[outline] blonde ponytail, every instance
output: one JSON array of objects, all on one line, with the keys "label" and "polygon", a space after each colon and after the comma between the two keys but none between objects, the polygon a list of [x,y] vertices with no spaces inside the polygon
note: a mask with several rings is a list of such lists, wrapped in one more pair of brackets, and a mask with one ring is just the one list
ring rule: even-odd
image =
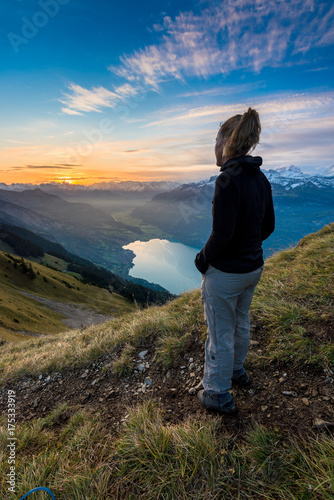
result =
[{"label": "blonde ponytail", "polygon": [[218,134],[220,134],[222,138],[227,140],[223,150],[223,156],[230,157],[246,155],[249,151],[254,149],[259,142],[259,140],[261,129],[261,125],[259,115],[256,110],[249,107],[247,111],[242,115],[235,115],[222,124]]}]

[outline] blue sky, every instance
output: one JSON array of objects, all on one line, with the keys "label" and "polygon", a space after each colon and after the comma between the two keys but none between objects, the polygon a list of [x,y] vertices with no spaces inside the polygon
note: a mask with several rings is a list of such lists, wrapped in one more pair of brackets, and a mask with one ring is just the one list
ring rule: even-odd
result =
[{"label": "blue sky", "polygon": [[262,125],[261,143],[253,153],[263,157],[263,168],[277,168],[294,164],[307,173],[320,172],[333,164],[334,95],[333,86],[334,5],[332,1],[294,0],[275,0],[177,1],[116,2],[77,0],[3,0],[0,7],[2,23],[1,35],[0,122],[0,183],[64,181],[86,184],[118,179],[161,180],[193,180],[206,178],[217,173],[213,150],[217,130],[221,122],[251,106],[258,110]]}]

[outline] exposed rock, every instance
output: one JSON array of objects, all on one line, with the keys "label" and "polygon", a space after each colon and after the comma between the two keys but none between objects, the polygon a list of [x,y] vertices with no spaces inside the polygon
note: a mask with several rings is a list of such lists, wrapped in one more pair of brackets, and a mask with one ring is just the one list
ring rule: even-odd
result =
[{"label": "exposed rock", "polygon": [[287,373],[284,373],[282,377],[279,378],[279,383],[281,384],[285,382],[288,378],[288,377]]},{"label": "exposed rock", "polygon": [[196,391],[196,392],[202,389],[204,389],[203,385],[202,380],[194,387]]},{"label": "exposed rock", "polygon": [[330,432],[333,432],[334,430],[334,424],[332,423],[316,417],[313,423],[315,428],[319,429],[317,430],[322,430]]},{"label": "exposed rock", "polygon": [[318,397],[319,393],[318,395],[318,391],[317,388],[313,388],[311,393],[312,397]]},{"label": "exposed rock", "polygon": [[148,350],[143,350],[145,351],[141,351],[138,356],[143,359],[144,359],[148,352]]},{"label": "exposed rock", "polygon": [[290,396],[296,398],[298,397],[298,394],[294,391],[283,391],[282,394],[288,396]]},{"label": "exposed rock", "polygon": [[255,340],[250,340],[250,346],[255,346],[259,345],[260,342],[259,342]]}]

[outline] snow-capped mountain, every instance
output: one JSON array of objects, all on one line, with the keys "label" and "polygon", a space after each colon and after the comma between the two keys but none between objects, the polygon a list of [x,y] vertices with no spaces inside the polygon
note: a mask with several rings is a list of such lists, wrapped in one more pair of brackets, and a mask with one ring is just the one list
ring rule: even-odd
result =
[{"label": "snow-capped mountain", "polygon": [[15,191],[22,191],[31,189],[35,189],[39,186],[31,184],[26,184],[16,183],[10,184],[0,183],[0,190]]},{"label": "snow-capped mountain", "polygon": [[321,175],[324,176],[334,176],[334,165],[331,166],[325,169]]},{"label": "snow-capped mountain", "polygon": [[[275,232],[269,243],[271,250],[279,250],[297,242],[302,237],[320,228],[334,220],[334,176],[330,172],[314,175],[306,174],[298,167],[293,165],[275,170],[262,170],[271,182],[277,224]],[[214,187],[217,176],[213,176],[209,179],[182,185],[170,191],[158,194],[143,206],[136,208],[135,216],[147,223],[162,229],[182,243],[198,248],[205,244],[212,224],[211,216]]]},{"label": "snow-capped mountain", "polygon": [[[167,192],[186,185],[198,188],[202,186],[213,187],[217,176],[212,176],[210,179],[186,184],[185,183],[169,181],[148,181],[144,182],[138,181],[122,181],[118,182],[114,181],[90,184],[89,186],[71,184],[67,182],[60,183],[52,182],[38,185],[32,184],[10,184],[0,183],[0,190],[21,191],[35,189],[38,187],[47,192],[53,192],[54,190],[67,192],[88,191],[94,190],[113,191],[152,193],[153,195],[159,192]],[[320,188],[334,188],[334,165],[325,168],[322,173],[312,174],[306,174],[298,167],[291,165],[288,167],[280,167],[276,169],[262,170],[271,183],[289,190],[304,186],[316,186]]]},{"label": "snow-capped mountain", "polygon": [[116,191],[125,191],[142,192],[144,191],[149,192],[166,191],[174,188],[180,185],[180,182],[166,181],[148,181],[144,182],[136,181],[122,181],[120,182],[110,182],[96,183],[87,187],[90,189],[96,189]]},{"label": "snow-capped mountain", "polygon": [[289,190],[308,185],[309,187],[313,185],[322,188],[334,188],[334,166],[328,168],[321,174],[309,174],[303,173],[301,169],[293,165],[286,167],[282,167],[275,170],[272,169],[268,170],[263,170],[263,172],[271,183],[282,186],[287,190]]},{"label": "snow-capped mountain", "polygon": [[167,181],[149,181],[145,182],[135,181],[124,181],[118,182],[112,181],[110,182],[96,183],[86,186],[87,185],[72,184],[65,182],[60,183],[54,182],[46,183],[38,185],[32,184],[25,184],[17,183],[8,185],[4,183],[0,183],[0,189],[3,190],[16,191],[33,190],[37,188],[37,187],[47,192],[53,192],[53,190],[69,192],[86,191],[96,190],[113,191],[140,192],[152,192],[152,194],[159,192],[167,191],[175,188],[181,184],[179,182]]},{"label": "snow-capped mountain", "polygon": [[[290,167],[282,167],[268,170],[262,169],[263,172],[274,187],[282,187],[287,191],[295,189],[299,187],[310,187],[315,186],[319,188],[334,188],[334,165],[325,169],[322,173],[316,174],[305,174],[300,168],[293,165],[288,166]],[[198,188],[205,186],[213,186],[217,177],[216,175],[207,180],[192,184]],[[192,185],[188,184],[189,188]]]}]

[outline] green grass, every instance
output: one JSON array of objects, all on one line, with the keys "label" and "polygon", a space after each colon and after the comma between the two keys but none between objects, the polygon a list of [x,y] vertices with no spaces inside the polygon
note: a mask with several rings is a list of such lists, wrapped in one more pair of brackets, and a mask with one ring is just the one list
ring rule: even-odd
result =
[{"label": "green grass", "polygon": [[[69,406],[63,403],[46,417],[16,425],[16,499],[38,485],[45,485],[53,491],[57,500],[160,499],[190,500],[205,499],[304,500],[308,499],[331,500],[334,494],[334,443],[331,437],[310,435],[308,439],[298,440],[290,436],[282,436],[275,429],[268,430],[261,426],[254,424],[241,440],[221,429],[221,419],[217,417],[199,419],[191,418],[179,425],[165,425],[163,421],[164,413],[155,403],[148,401],[137,407],[129,409],[129,415],[120,434],[114,437],[100,420],[100,414],[79,409],[69,418]],[[7,435],[4,431],[0,436],[0,471],[2,479],[0,484],[1,498],[5,500],[13,498],[13,494],[8,492],[5,480],[7,472]],[[67,417],[67,422],[59,430],[58,425],[61,416]],[[1,427],[6,424],[4,415],[0,419]]]},{"label": "green grass", "polygon": [[131,346],[137,347],[148,342],[156,342],[157,348],[157,362],[161,362],[166,367],[171,366],[175,363],[176,357],[184,349],[193,342],[193,334],[205,329],[199,302],[199,290],[183,295],[179,298],[164,306],[154,306],[115,318],[106,323],[89,327],[85,329],[68,331],[56,336],[52,335],[42,338],[26,340],[14,345],[2,345],[2,356],[0,360],[0,386],[10,379],[16,379],[22,375],[35,375],[45,372],[60,371],[69,366],[83,366],[88,362],[106,352],[110,352],[118,346],[129,345],[116,365],[121,373],[121,364],[128,367],[131,363]]},{"label": "green grass", "polygon": [[[39,419],[29,423],[17,425],[15,435],[17,439],[16,455],[17,459],[16,466],[17,474],[16,478],[17,498],[37,486],[46,485],[55,493],[57,500],[61,498],[74,500],[100,498],[105,498],[106,484],[105,477],[108,470],[108,458],[111,448],[111,439],[106,430],[100,423],[96,415],[89,415],[79,410],[70,419],[59,435],[54,428],[54,424],[61,414],[66,414],[67,404],[60,406],[44,419]],[[13,498],[13,493],[8,492],[5,482],[7,471],[7,461],[6,438],[5,434],[1,434],[0,440],[1,444],[0,452],[1,458],[1,499]]]},{"label": "green grass", "polygon": [[128,374],[132,372],[134,368],[134,364],[133,359],[135,348],[132,344],[126,343],[122,350],[122,352],[118,359],[112,363],[112,368],[115,373],[121,376]]},{"label": "green grass", "polygon": [[[251,309],[251,319],[258,324],[262,331],[261,347],[262,354],[249,357],[247,363],[251,366],[257,366],[276,359],[301,365],[311,364],[329,368],[334,364],[334,346],[327,334],[332,319],[333,287],[331,276],[334,265],[332,256],[334,223],[318,232],[303,239],[296,248],[279,253],[267,261],[263,275],[255,293]],[[101,325],[93,326],[82,331],[67,331],[60,336],[22,341],[19,346],[6,345],[2,347],[2,357],[0,361],[0,376],[4,381],[19,376],[23,373],[37,374],[45,371],[60,370],[68,366],[81,366],[105,352],[113,350],[117,346],[129,345],[116,365],[120,374],[124,365],[124,373],[131,371],[131,346],[136,347],[149,342],[154,343],[158,362],[167,367],[177,366],[179,361],[178,355],[184,353],[196,339],[206,340],[206,332],[199,289],[184,294],[164,306],[155,306],[142,310],[137,310]]]},{"label": "green grass", "polygon": [[51,266],[57,270],[60,271],[66,271],[68,263],[64,260],[49,254],[45,254],[43,255],[45,256],[36,258],[32,257],[29,257],[29,260],[36,263],[46,266]]},{"label": "green grass", "polygon": [[141,229],[142,233],[140,236],[141,241],[148,240],[156,238],[169,239],[173,237],[168,233],[164,232],[164,231],[157,227],[147,223],[131,215],[132,209],[128,211],[117,212],[113,213],[113,215],[117,221],[121,222],[130,226],[137,227]]},{"label": "green grass", "polygon": [[[166,424],[164,411],[150,399],[140,405],[126,409],[128,416],[119,433],[115,434],[103,423],[99,412],[61,405],[44,418],[16,424],[17,450],[17,498],[38,485],[46,485],[54,492],[57,500],[161,499],[180,500],[331,500],[334,496],[334,436],[313,433],[311,428],[308,436],[302,438],[254,423],[242,434],[227,432],[220,418],[205,414],[202,418],[191,417],[178,424]],[[332,321],[333,223],[320,231],[305,238],[294,248],[277,254],[267,261],[262,279],[256,290],[251,310],[252,321],[257,324],[261,338],[262,355],[249,357],[248,363],[253,367],[273,359],[302,366],[312,364],[328,367],[333,365],[333,346],[328,334]],[[199,289],[182,295],[168,304],[135,311],[101,325],[78,331],[66,332],[62,337],[52,336],[1,347],[0,375],[5,381],[14,380],[24,373],[35,374],[62,370],[65,366],[80,366],[117,347],[121,354],[110,368],[121,377],[131,371],[134,350],[149,345],[155,348],[156,360],[162,367],[178,366],[179,359],[198,338],[206,336]],[[7,468],[7,439],[6,414],[0,417],[1,498],[5,500],[13,498],[5,483]],[[68,421],[60,426],[66,416]]]},{"label": "green grass", "polygon": [[334,298],[333,283],[334,261],[333,255],[334,239],[334,224],[329,224],[319,231],[303,238],[295,248],[280,252],[269,259],[266,263],[263,275],[254,295],[251,311],[253,320],[262,325],[265,332],[265,355],[257,361],[266,363],[270,359],[277,359],[299,363],[320,364],[327,366],[334,362],[334,347],[326,333],[329,328],[333,328],[333,308]]},{"label": "green grass", "polygon": [[[116,294],[95,286],[82,283],[73,277],[36,263],[31,263],[33,269],[36,275],[35,279],[30,279],[26,274],[22,272],[18,264],[4,253],[0,251],[0,315],[1,319],[0,326],[1,339],[12,341],[17,340],[25,341],[26,336],[17,332],[24,331],[45,334],[53,334],[63,332],[67,328],[61,321],[65,316],[53,311],[35,300],[20,293],[22,291],[60,302],[70,302],[107,315],[115,315],[133,310],[134,306],[124,298]],[[30,261],[24,260],[29,266]],[[20,257],[14,257],[17,261]]]}]

